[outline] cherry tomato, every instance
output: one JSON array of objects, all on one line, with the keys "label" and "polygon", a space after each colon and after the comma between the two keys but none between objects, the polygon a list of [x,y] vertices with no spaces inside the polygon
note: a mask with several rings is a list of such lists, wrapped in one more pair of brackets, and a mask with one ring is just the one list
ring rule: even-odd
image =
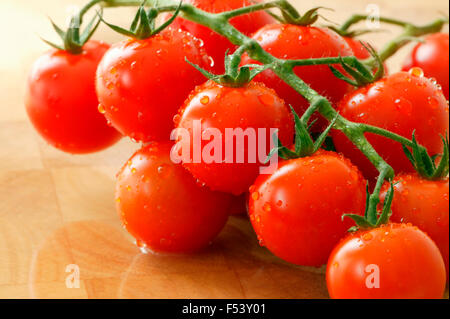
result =
[{"label": "cherry tomato", "polygon": [[425,40],[425,42],[417,44],[405,62],[402,70],[408,71],[413,67],[420,67],[425,72],[425,76],[435,78],[442,87],[444,94],[448,101],[449,97],[449,33],[437,33],[428,36]]},{"label": "cherry tomato", "polygon": [[[347,95],[338,106],[338,110],[342,116],[351,121],[364,123],[383,128],[411,139],[414,131],[418,142],[429,149],[430,155],[439,154],[444,150],[440,135],[445,136],[449,128],[449,109],[445,97],[430,80],[417,74],[413,70],[412,74],[404,72],[395,73],[372,84],[357,90]],[[367,133],[366,136],[369,141],[379,153],[397,172],[412,172],[415,170],[404,153],[401,144],[386,138]],[[331,133],[337,150],[342,153],[361,169],[366,178],[373,179],[378,176],[378,172],[365,156],[339,131],[335,130]]]},{"label": "cherry tomato", "polygon": [[172,144],[167,142],[162,144],[151,144],[136,152],[118,174],[116,189],[116,196],[117,208],[120,213],[121,219],[125,227],[136,240],[139,247],[156,252],[183,253],[196,251],[208,245],[223,228],[227,220],[231,199],[230,195],[214,192],[197,184],[190,174],[180,164],[174,164],[171,158],[171,152]]},{"label": "cherry tomato", "polygon": [[[207,52],[215,61],[214,70],[218,75],[224,73],[224,60],[226,50],[233,52],[236,46],[232,44],[229,40],[206,27],[181,18],[176,18],[172,25],[174,28],[178,28],[187,31],[204,42],[204,46]],[[273,23],[274,19],[270,15],[263,11],[258,11],[253,13],[239,16],[230,20],[231,24],[243,33],[249,36],[268,23]],[[212,13],[218,13],[237,9],[261,2],[260,0],[186,0],[185,3],[189,3],[202,10]],[[169,15],[165,16],[167,20]]]},{"label": "cherry tomato", "polygon": [[[240,195],[247,191],[258,175],[270,151],[275,130],[279,130],[278,136],[282,143],[291,144],[293,137],[293,117],[284,102],[270,89],[259,83],[253,82],[238,88],[226,87],[209,81],[203,85],[196,88],[184,105],[176,122],[178,128],[185,132],[189,132],[189,138],[182,138],[178,143],[180,150],[191,150],[189,156],[183,160],[185,167],[198,179],[214,190]],[[195,136],[195,123],[201,123],[201,127],[198,131],[203,133],[203,141],[198,140]],[[210,143],[219,143],[215,151],[208,150]],[[205,153],[218,157],[210,160],[204,156]],[[219,137],[214,137],[213,132],[218,133]]]},{"label": "cherry tomato", "polygon": [[173,117],[188,95],[195,87],[205,81],[203,75],[185,61],[185,58],[194,63],[204,68],[208,68],[209,58],[200,46],[200,42],[187,33],[169,28],[154,36],[144,40],[129,39],[116,44],[106,53],[99,66],[97,74],[97,92],[101,104],[100,110],[112,124],[119,131],[135,140],[144,142],[169,140],[171,131],[173,127]]},{"label": "cherry tomato", "polygon": [[298,265],[311,266],[320,266],[326,263],[331,251],[351,226],[351,220],[342,220],[342,215],[347,213],[363,215],[365,207],[365,181],[357,168],[341,156],[331,152],[321,151],[312,156],[285,161],[281,164],[276,172],[271,175],[260,175],[250,190],[249,209],[250,220],[261,244],[269,249],[273,253],[284,260]]},{"label": "cherry tomato", "polygon": [[[329,29],[313,27],[306,27],[294,25],[271,24],[262,28],[255,33],[253,37],[267,52],[278,58],[287,59],[301,59],[346,56],[352,56],[353,52],[342,37]],[[327,65],[319,65],[315,66],[304,66],[295,68],[295,73],[310,86],[321,94],[329,98],[332,103],[335,104],[340,101],[345,94],[350,91],[350,85],[334,76],[330,69]],[[274,89],[281,98],[285,100],[287,104],[293,106],[298,115],[302,115],[309,106],[309,102],[270,70],[266,70],[255,78],[256,81],[261,81],[269,87]],[[315,125],[315,129],[323,128],[327,122],[320,117],[321,121]],[[251,60],[248,56],[244,56],[242,64],[257,63],[259,62]]]},{"label": "cherry tomato", "polygon": [[349,236],[340,242],[331,254],[327,268],[327,284],[330,297],[336,299],[435,299],[443,297],[446,284],[445,266],[438,248],[428,236],[416,227],[405,224],[390,224],[371,230],[358,232]]},{"label": "cherry tomato", "polygon": [[[439,248],[445,262],[448,281],[449,263],[449,179],[434,181],[427,180],[415,174],[403,174],[396,177],[394,181],[395,194],[392,206],[392,210],[393,214],[391,220],[395,222],[410,223],[418,227],[432,238]],[[384,185],[382,196],[384,201],[389,185]]]},{"label": "cherry tomato", "polygon": [[55,147],[63,151],[76,154],[95,152],[111,146],[121,138],[120,134],[114,129],[108,126],[104,117],[97,112],[98,101],[95,91],[95,74],[99,61],[110,46],[104,43],[93,41],[85,43],[83,53],[75,55],[65,51],[52,49],[37,60],[32,67],[27,83],[26,102],[26,109],[30,119],[35,128],[46,141]]}]

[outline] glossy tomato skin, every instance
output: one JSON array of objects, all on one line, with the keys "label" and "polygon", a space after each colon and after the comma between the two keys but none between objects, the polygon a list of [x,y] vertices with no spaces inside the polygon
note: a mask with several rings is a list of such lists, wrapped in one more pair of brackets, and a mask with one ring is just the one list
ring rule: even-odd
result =
[{"label": "glossy tomato skin", "polygon": [[444,94],[448,101],[449,97],[449,33],[436,33],[431,35],[426,38],[424,43],[417,44],[411,53],[407,58],[403,66],[403,71],[408,71],[413,67],[418,67],[422,69],[427,77],[435,78],[442,87]]},{"label": "glossy tomato skin", "polygon": [[[206,27],[181,18],[176,18],[172,25],[175,28],[179,28],[190,33],[204,42],[204,47],[206,51],[214,60],[214,71],[219,74],[224,73],[224,59],[227,49],[232,53],[236,47],[229,40]],[[237,9],[261,2],[260,0],[187,0],[183,3],[189,3],[202,10],[212,13],[218,13]],[[264,11],[259,11],[250,14],[239,16],[230,20],[231,24],[247,36],[251,35],[266,24],[273,23],[274,19]]]},{"label": "glossy tomato skin", "polygon": [[135,140],[144,142],[157,141],[168,141],[173,127],[173,117],[188,95],[196,85],[203,83],[205,79],[202,74],[186,63],[185,58],[202,67],[208,69],[209,58],[200,46],[200,42],[185,32],[169,28],[156,35],[144,40],[129,39],[116,44],[106,53],[99,66],[97,74],[97,90],[102,110],[107,118],[119,131]]},{"label": "glossy tomato skin", "polygon": [[[430,237],[416,227],[405,224],[390,224],[371,230],[358,232],[349,236],[340,242],[333,251],[330,257],[327,268],[327,284],[330,297],[334,299],[439,299],[443,297],[446,284],[445,266],[438,248]],[[379,276],[379,287],[376,283]]]},{"label": "glossy tomato skin", "polygon": [[79,154],[95,152],[107,148],[119,140],[121,136],[116,130],[108,126],[106,120],[98,111],[98,101],[95,91],[95,73],[99,62],[104,54],[109,48],[108,44],[95,41],[90,41],[85,44],[82,54],[75,55],[59,50],[51,50],[42,56],[34,63],[29,76],[26,89],[26,109],[30,119],[35,128],[46,141],[55,147],[68,153]]},{"label": "glossy tomato skin", "polygon": [[[449,128],[449,110],[447,102],[444,96],[429,79],[404,72],[399,72],[382,79],[368,86],[357,90],[349,94],[339,103],[338,110],[341,115],[351,121],[368,124],[386,129],[410,139],[414,131],[418,142],[426,147],[431,155],[438,154],[443,151],[441,136],[445,136]],[[366,137],[378,152],[394,169],[396,173],[407,172],[413,172],[413,168],[403,151],[401,144],[387,138],[368,133]],[[366,157],[357,149],[353,145],[341,132],[334,130],[332,136],[337,150],[342,153],[361,169],[366,178],[373,180],[379,174]]]},{"label": "glossy tomato skin", "polygon": [[311,157],[300,158],[282,162],[276,172],[271,175],[260,175],[250,190],[249,205],[249,214],[251,222],[261,244],[269,249],[275,255],[293,264],[318,267],[326,263],[331,251],[352,225],[351,221],[347,220],[342,221],[342,215],[347,213],[363,215],[365,206],[365,182],[358,169],[347,160],[335,153],[322,151]]},{"label": "glossy tomato skin", "polygon": [[231,196],[222,193],[214,192],[197,184],[190,174],[181,165],[173,163],[170,155],[172,144],[167,142],[160,144],[150,144],[135,153],[118,174],[116,188],[116,196],[117,208],[124,226],[136,240],[139,246],[155,252],[174,253],[187,253],[196,251],[208,245],[223,228],[228,218],[228,213],[231,201]]},{"label": "glossy tomato skin", "polygon": [[[214,190],[230,193],[237,196],[246,192],[259,174],[269,153],[273,137],[271,129],[278,130],[278,135],[283,145],[291,145],[293,138],[293,121],[292,116],[284,102],[276,95],[274,91],[257,82],[251,82],[243,87],[235,88],[222,86],[209,80],[205,85],[198,86],[185,103],[176,121],[177,127],[189,133],[189,139],[183,138],[177,142],[180,150],[191,149],[190,156],[183,160],[183,165],[198,179]],[[209,143],[213,142],[215,138],[204,138],[202,145],[194,136],[194,124],[200,120],[202,134],[211,133],[218,130],[222,137],[218,144],[222,151],[222,156],[217,160],[208,162],[202,155],[200,159],[195,159],[194,149],[201,149],[203,155]],[[255,141],[262,141],[259,145],[249,144],[249,139],[245,139],[242,145],[237,145],[237,139],[226,139],[227,130],[240,129],[244,132],[254,133]],[[238,152],[244,156],[240,164],[237,157]],[[255,154],[255,161],[251,160],[247,154]],[[227,148],[233,150],[231,154]],[[260,129],[265,129],[261,133]]]},{"label": "glossy tomato skin", "polygon": [[[283,24],[272,24],[265,26],[256,32],[253,37],[267,52],[278,58],[287,59],[301,59],[346,56],[352,56],[353,52],[343,38],[330,29]],[[334,104],[340,101],[345,94],[351,89],[350,85],[334,76],[330,69],[327,65],[319,65],[317,66],[304,66],[295,68],[295,73],[310,86],[321,94],[325,96]],[[261,82],[274,89],[281,98],[285,100],[287,104],[293,106],[298,115],[302,115],[310,104],[298,93],[270,70],[266,70],[254,79]],[[244,56],[242,64],[257,63],[257,61],[251,60],[248,56]],[[317,129],[325,127],[326,121],[322,119],[315,126]]]},{"label": "glossy tomato skin", "polygon": [[[449,261],[449,179],[433,181],[422,178],[416,174],[401,174],[394,179],[394,183],[395,193],[392,208],[393,214],[391,218],[392,222],[405,223],[411,223],[429,235],[434,241],[439,248],[445,262],[448,281]],[[383,200],[390,185],[386,184],[383,188],[381,196]]]}]

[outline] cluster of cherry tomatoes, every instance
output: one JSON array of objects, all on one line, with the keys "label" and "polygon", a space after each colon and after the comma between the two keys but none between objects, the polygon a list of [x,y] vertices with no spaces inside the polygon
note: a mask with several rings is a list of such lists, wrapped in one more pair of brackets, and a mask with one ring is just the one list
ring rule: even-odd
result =
[{"label": "cluster of cherry tomatoes", "polygon": [[[352,220],[341,218],[345,214],[364,215],[367,199],[366,184],[375,182],[378,173],[366,157],[339,130],[332,130],[331,136],[337,151],[321,150],[310,156],[282,161],[274,173],[259,175],[260,163],[224,161],[217,163],[196,162],[174,163],[171,158],[174,142],[169,139],[174,128],[183,128],[192,133],[194,121],[200,121],[202,131],[213,128],[224,134],[227,128],[276,128],[282,145],[291,145],[294,138],[294,121],[289,106],[302,115],[309,105],[303,97],[269,70],[263,71],[252,81],[239,87],[228,87],[209,80],[184,60],[189,61],[210,72],[223,73],[225,52],[236,48],[228,40],[205,27],[178,17],[168,28],[145,39],[130,38],[111,46],[91,40],[84,45],[82,53],[75,54],[62,50],[51,50],[36,61],[29,77],[26,107],[33,125],[48,142],[64,151],[77,154],[98,151],[112,145],[125,135],[144,145],[134,154],[117,175],[116,203],[123,223],[142,249],[156,252],[173,253],[194,252],[208,245],[222,230],[230,214],[246,210],[260,243],[280,258],[297,265],[318,267],[328,263],[327,280],[330,296],[336,298],[441,298],[447,282],[449,251],[449,176],[431,180],[421,176],[405,154],[401,144],[374,134],[367,134],[367,138],[378,152],[396,171],[391,223],[372,229],[363,230],[347,235]],[[387,76],[358,90],[334,76],[328,65],[298,66],[294,72],[315,90],[330,100],[344,118],[380,127],[410,139],[413,135],[432,155],[445,153],[443,140],[449,128],[448,85],[449,36],[440,33],[431,35],[415,47],[402,71]],[[292,59],[350,56],[365,59],[369,53],[356,39],[342,37],[328,28],[278,23],[263,10],[231,19],[231,23],[260,44],[263,49],[277,58]],[[249,5],[247,0],[209,1],[192,0],[186,1],[207,12],[221,12]],[[312,131],[324,130],[327,122],[318,115]],[[379,281],[368,287],[366,278],[377,273],[366,269],[379,271]],[[244,54],[242,64],[259,63]],[[390,184],[386,182],[383,191],[385,197]],[[193,141],[187,148],[197,147]]]}]

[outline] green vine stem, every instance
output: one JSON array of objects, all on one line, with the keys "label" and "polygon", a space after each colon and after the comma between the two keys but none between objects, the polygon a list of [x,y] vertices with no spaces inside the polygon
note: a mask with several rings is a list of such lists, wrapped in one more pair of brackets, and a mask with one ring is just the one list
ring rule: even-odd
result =
[{"label": "green vine stem", "polygon": [[[440,18],[432,22],[432,23],[421,26],[417,26],[413,24],[400,20],[383,17],[379,17],[379,21],[384,23],[398,26],[403,28],[403,33],[398,36],[391,41],[387,43],[381,51],[379,51],[379,56],[383,62],[385,61],[393,55],[400,49],[416,38],[427,34],[441,31],[444,25],[448,23],[448,18]],[[336,30],[342,33],[347,33],[351,26],[369,18],[367,15],[352,15],[342,26]],[[375,62],[374,58],[370,58],[365,62],[372,67]]]},{"label": "green vine stem", "polygon": [[[353,144],[358,147],[377,169],[380,174],[374,191],[368,198],[369,220],[377,220],[377,207],[380,201],[379,197],[381,186],[386,179],[391,180],[394,176],[394,170],[376,151],[366,138],[364,134],[368,132],[388,137],[407,146],[412,146],[414,142],[385,130],[367,125],[352,122],[339,115],[328,100],[310,87],[294,73],[294,66],[304,65],[338,63],[337,59],[332,58],[298,61],[293,61],[278,59],[262,49],[258,42],[244,35],[229,23],[230,18],[260,10],[264,10],[276,7],[295,18],[295,9],[285,0],[279,0],[250,6],[227,12],[214,14],[203,11],[189,4],[183,3],[180,7],[181,14],[184,18],[205,26],[225,37],[234,44],[240,47],[248,53],[251,58],[265,65],[269,65],[275,74],[310,102],[310,107],[302,117],[302,121],[307,122],[313,113],[318,112],[330,122],[334,122],[334,128],[342,131]],[[402,26],[406,29],[403,35],[393,40],[380,54],[384,60],[390,56],[403,45],[409,41],[406,37],[413,37],[439,31],[446,22],[442,19],[426,26],[420,27],[407,23],[381,17],[381,21]],[[157,7],[159,12],[175,11],[180,5],[179,1],[169,0],[147,0],[146,5]],[[100,3],[105,7],[140,6],[143,1],[117,0],[105,0]],[[341,27],[345,30],[355,23],[367,18],[367,16],[354,16]],[[350,62],[354,57],[343,58]]]}]

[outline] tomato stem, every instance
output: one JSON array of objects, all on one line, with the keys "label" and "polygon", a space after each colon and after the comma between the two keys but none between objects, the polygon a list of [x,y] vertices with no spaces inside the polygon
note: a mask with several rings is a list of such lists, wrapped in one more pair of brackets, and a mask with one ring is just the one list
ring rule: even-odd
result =
[{"label": "tomato stem", "polygon": [[[419,26],[403,21],[385,17],[378,17],[379,21],[388,24],[399,26],[403,28],[403,33],[391,41],[387,43],[383,49],[379,53],[380,59],[384,62],[393,55],[401,48],[409,43],[413,40],[418,40],[416,38],[424,35],[441,31],[444,25],[448,23],[448,18],[440,18],[427,25]],[[349,33],[349,28],[355,24],[373,17],[366,15],[353,15],[339,28],[334,29],[339,33],[344,34]],[[372,57],[365,62],[372,67],[376,61]]]}]

